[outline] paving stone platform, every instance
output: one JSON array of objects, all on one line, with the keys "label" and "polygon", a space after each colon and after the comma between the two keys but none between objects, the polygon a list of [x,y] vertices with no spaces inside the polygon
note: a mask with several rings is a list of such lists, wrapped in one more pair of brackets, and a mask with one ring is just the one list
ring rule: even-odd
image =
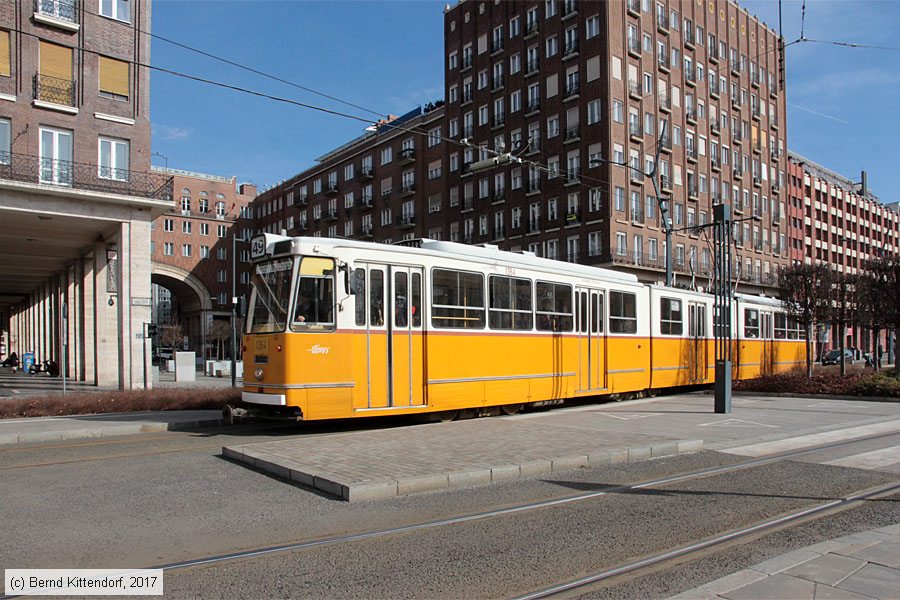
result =
[{"label": "paving stone platform", "polygon": [[675,596],[670,600],[734,600],[768,598],[812,599],[828,598],[889,600],[900,597],[900,524],[869,531],[857,533],[830,540],[780,556]]},{"label": "paving stone platform", "polygon": [[298,437],[286,440],[223,447],[223,455],[274,475],[312,487],[347,501],[376,500],[414,493],[480,485],[614,463],[629,462],[703,450],[702,440],[635,433],[619,433],[562,425],[542,420],[493,418],[449,423],[439,423],[369,431]]}]

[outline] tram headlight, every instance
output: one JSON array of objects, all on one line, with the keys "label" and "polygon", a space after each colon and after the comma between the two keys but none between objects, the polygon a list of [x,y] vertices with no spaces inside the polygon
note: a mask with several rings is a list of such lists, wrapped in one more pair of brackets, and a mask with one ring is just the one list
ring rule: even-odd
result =
[{"label": "tram headlight", "polygon": [[261,367],[256,367],[254,371],[254,376],[256,380],[261,381],[263,379],[264,373],[264,369]]}]

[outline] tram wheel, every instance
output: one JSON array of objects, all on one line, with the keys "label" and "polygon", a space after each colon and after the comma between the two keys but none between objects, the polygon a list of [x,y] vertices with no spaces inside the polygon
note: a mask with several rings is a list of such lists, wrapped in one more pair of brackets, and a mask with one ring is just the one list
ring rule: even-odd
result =
[{"label": "tram wheel", "polygon": [[659,393],[659,389],[648,389],[646,393],[647,397],[652,398],[653,398],[657,397]]},{"label": "tram wheel", "polygon": [[449,410],[447,411],[443,411],[432,413],[430,413],[430,418],[431,422],[449,422],[455,420],[459,415],[459,410]]},{"label": "tram wheel", "polygon": [[501,410],[504,415],[514,415],[518,413],[522,410],[523,406],[521,403],[517,404],[504,405],[500,407]]}]

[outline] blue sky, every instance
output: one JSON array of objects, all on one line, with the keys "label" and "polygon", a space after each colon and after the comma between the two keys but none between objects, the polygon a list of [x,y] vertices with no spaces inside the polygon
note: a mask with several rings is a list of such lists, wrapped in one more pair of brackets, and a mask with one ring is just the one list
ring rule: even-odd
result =
[{"label": "blue sky", "polygon": [[[153,32],[382,113],[399,114],[443,96],[443,2],[427,0],[393,1],[296,1],[154,0]],[[236,177],[266,187],[313,165],[315,158],[360,134],[366,124],[153,72],[151,83],[152,150],[167,157],[168,166]],[[900,51],[843,48],[806,42],[788,48],[788,144],[793,150],[855,180],[862,168],[868,171],[870,188],[887,202],[900,200],[900,169],[895,168],[900,127],[896,111],[900,97]],[[805,37],[899,47],[892,37],[900,16],[900,1],[807,0]],[[152,48],[152,64],[375,120],[374,114],[335,102],[154,40]],[[783,18],[786,41],[800,37],[801,1],[784,1]],[[778,5],[775,0],[746,0],[742,5],[778,30]],[[154,164],[166,164],[164,159],[155,155]]]}]

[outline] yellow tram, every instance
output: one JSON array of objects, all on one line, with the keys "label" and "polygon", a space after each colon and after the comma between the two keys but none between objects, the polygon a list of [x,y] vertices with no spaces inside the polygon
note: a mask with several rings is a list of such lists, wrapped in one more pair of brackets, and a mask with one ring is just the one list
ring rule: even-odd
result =
[{"label": "yellow tram", "polygon": [[[394,414],[432,413],[445,419],[462,410],[516,412],[524,406],[557,403],[573,398],[653,394],[662,389],[713,383],[714,359],[712,332],[713,296],[704,293],[639,283],[636,277],[615,271],[539,258],[528,252],[512,253],[489,246],[472,246],[433,240],[416,240],[404,245],[385,245],[351,240],[263,235],[252,239],[253,287],[242,350],[244,365],[243,405],[235,414],[269,414],[301,420],[332,419]],[[802,365],[805,347],[799,326],[784,315],[776,299],[737,295],[734,304],[734,377],[743,379]]]}]

